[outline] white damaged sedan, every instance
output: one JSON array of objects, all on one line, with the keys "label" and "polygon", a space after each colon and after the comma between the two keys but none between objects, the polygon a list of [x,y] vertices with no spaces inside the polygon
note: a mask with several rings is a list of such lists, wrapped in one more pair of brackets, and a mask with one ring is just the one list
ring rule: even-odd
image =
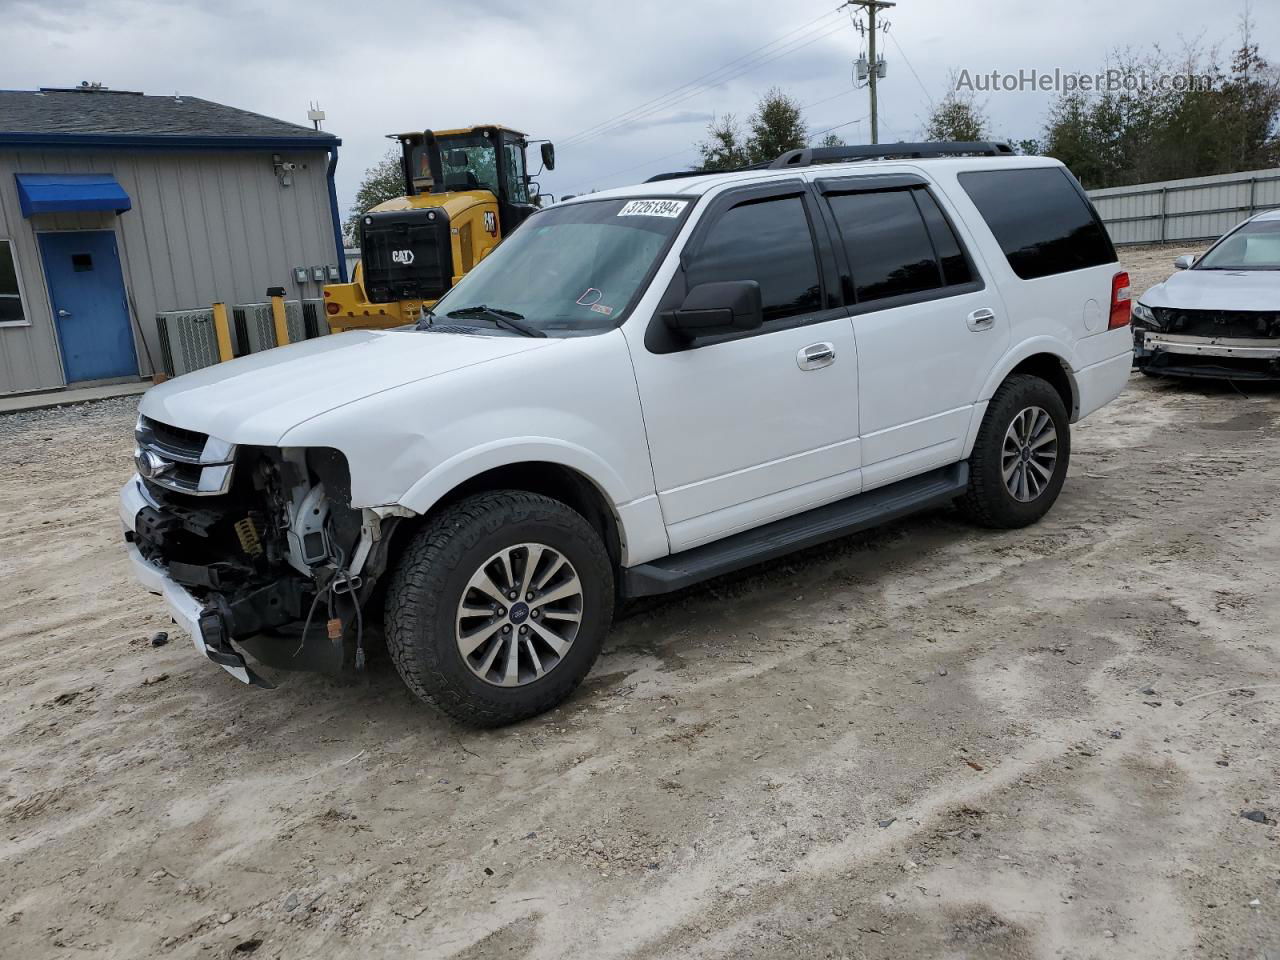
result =
[{"label": "white damaged sedan", "polygon": [[1280,209],[1254,215],[1223,236],[1200,259],[1187,255],[1174,261],[1179,272],[1147,291],[1134,306],[1132,319],[1137,367],[1147,375],[1233,379],[1280,380]]}]

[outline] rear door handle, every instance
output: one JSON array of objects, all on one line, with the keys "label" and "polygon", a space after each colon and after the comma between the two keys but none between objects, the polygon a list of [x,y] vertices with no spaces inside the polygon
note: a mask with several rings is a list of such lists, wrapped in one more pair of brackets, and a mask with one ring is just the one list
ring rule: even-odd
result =
[{"label": "rear door handle", "polygon": [[815,370],[829,365],[834,362],[836,356],[833,343],[823,342],[803,347],[797,354],[797,362],[801,370]]},{"label": "rear door handle", "polygon": [[976,332],[991,329],[995,323],[995,316],[994,311],[989,308],[980,308],[968,314],[967,325],[969,329]]},{"label": "rear door handle", "polygon": [[57,312],[58,317],[63,318],[71,316],[70,312],[64,309],[59,309]]}]

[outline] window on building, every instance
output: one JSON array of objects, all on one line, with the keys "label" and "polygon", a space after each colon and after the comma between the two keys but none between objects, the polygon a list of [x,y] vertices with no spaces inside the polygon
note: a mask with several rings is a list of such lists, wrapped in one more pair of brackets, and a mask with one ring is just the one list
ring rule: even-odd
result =
[{"label": "window on building", "polygon": [[817,262],[808,220],[800,196],[742,203],[724,213],[712,227],[688,269],[688,286],[720,281],[754,280],[760,283],[765,323],[820,309],[820,284]]},{"label": "window on building", "polygon": [[22,302],[18,284],[16,259],[11,241],[0,239],[0,325],[11,324],[24,324],[28,323]]}]

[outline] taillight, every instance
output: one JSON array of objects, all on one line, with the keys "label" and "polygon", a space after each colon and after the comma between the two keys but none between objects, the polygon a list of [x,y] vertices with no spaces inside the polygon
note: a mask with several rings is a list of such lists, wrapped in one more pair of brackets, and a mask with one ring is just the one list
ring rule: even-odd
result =
[{"label": "taillight", "polygon": [[1121,272],[1113,275],[1109,323],[1108,329],[1115,329],[1129,325],[1131,318],[1130,283],[1128,272]]},{"label": "taillight", "polygon": [[340,306],[335,302],[331,301],[326,304],[326,312],[331,315],[337,315],[340,311]]}]

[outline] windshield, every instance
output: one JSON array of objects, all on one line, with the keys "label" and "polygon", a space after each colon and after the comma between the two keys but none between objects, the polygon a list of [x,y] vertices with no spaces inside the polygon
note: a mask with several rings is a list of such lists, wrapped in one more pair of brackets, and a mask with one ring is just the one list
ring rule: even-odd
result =
[{"label": "windshield", "polygon": [[580,332],[612,328],[622,320],[692,207],[689,200],[655,198],[639,200],[603,200],[558,205],[534,214],[473,269],[434,307],[437,315],[449,316],[481,307],[513,313],[528,324],[549,332]]},{"label": "windshield", "polygon": [[1195,269],[1218,270],[1280,270],[1280,220],[1249,221],[1227,236],[1216,245],[1195,264]]},{"label": "windshield", "polygon": [[498,182],[496,153],[493,141],[480,135],[441,137],[437,142],[441,160],[442,182],[441,187],[444,192],[467,190],[487,190],[498,195]]}]

